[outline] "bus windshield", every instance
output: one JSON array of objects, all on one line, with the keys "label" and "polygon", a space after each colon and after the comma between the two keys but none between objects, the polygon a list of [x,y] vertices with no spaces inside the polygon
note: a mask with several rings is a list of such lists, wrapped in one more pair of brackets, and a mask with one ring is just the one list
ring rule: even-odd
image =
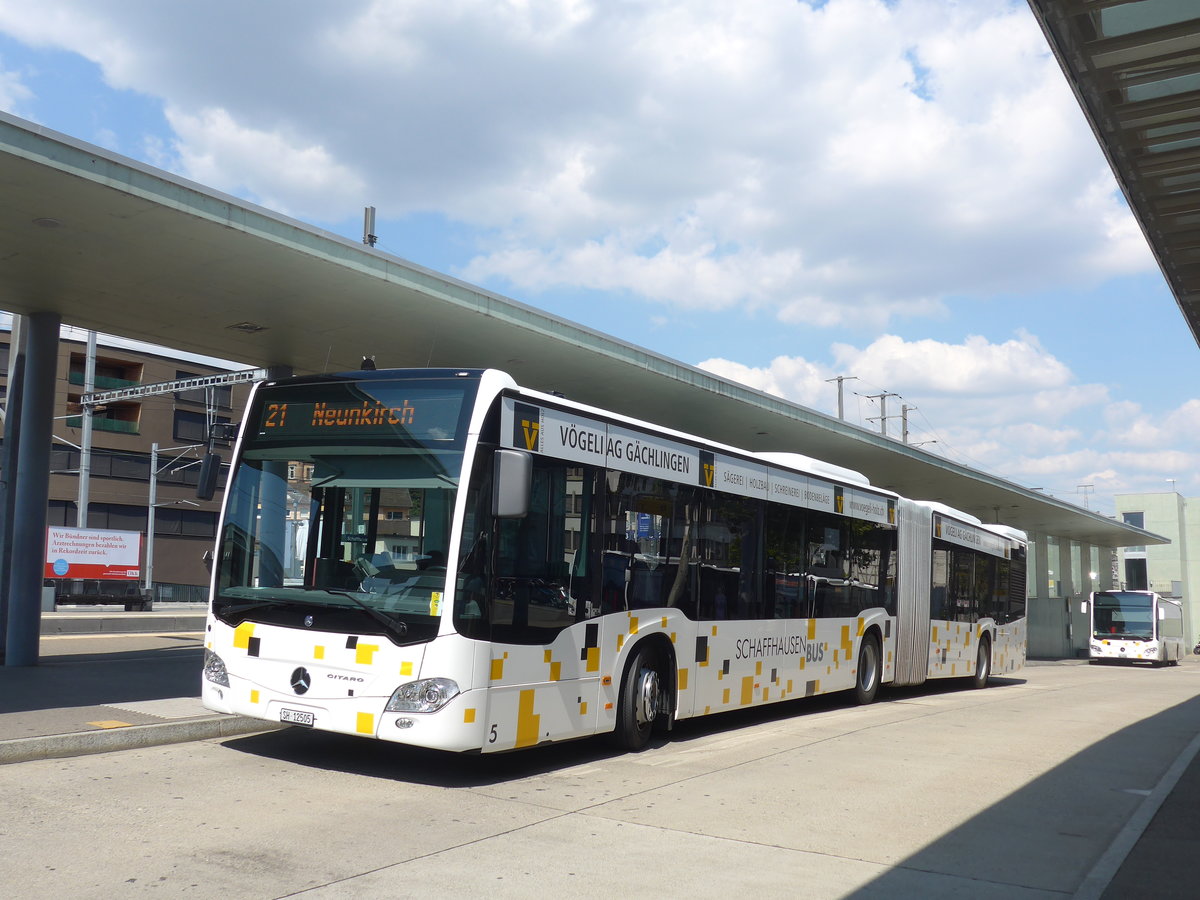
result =
[{"label": "bus windshield", "polygon": [[463,463],[463,422],[468,417],[474,382],[431,379],[420,382],[340,382],[262,390],[249,414],[242,450],[232,472],[219,550],[213,613],[232,625],[248,619],[301,627],[317,616],[323,629],[385,634],[399,644],[434,637],[445,583],[451,521]]},{"label": "bus windshield", "polygon": [[1095,593],[1093,600],[1093,634],[1096,639],[1150,640],[1154,639],[1153,600],[1149,594],[1119,591]]}]

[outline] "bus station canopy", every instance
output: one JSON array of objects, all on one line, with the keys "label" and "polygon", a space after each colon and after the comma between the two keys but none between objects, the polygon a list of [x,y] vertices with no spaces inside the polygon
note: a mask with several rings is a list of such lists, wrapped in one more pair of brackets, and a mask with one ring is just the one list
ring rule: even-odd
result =
[{"label": "bus station canopy", "polygon": [[509,299],[0,112],[0,308],[19,314],[57,313],[65,324],[265,368],[283,365],[301,373],[358,369],[363,356],[374,356],[378,366],[493,367],[507,371],[521,384],[754,451],[794,451],[859,470],[874,484],[914,499],[937,500],[989,521],[1103,547],[1166,543],[1155,535],[792,403],[721,378]]},{"label": "bus station canopy", "polygon": [[1195,338],[1200,342],[1200,3],[1190,0],[1028,0],[1079,101]]}]

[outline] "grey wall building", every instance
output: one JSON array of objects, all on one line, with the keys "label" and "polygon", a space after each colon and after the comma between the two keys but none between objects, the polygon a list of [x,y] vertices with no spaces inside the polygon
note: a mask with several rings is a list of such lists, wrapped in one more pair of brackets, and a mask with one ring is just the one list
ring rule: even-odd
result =
[{"label": "grey wall building", "polygon": [[1183,602],[1185,634],[1192,642],[1200,638],[1200,498],[1186,498],[1174,491],[1166,492],[1116,495],[1115,500],[1118,517],[1129,524],[1146,529],[1169,539],[1170,544],[1122,547],[1118,553],[1118,572],[1121,586],[1131,589],[1153,590],[1165,596],[1180,598]]}]

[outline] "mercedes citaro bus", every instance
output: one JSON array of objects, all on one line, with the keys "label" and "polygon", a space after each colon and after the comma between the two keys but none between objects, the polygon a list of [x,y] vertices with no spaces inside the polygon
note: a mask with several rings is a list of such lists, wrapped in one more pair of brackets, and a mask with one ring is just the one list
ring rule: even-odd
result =
[{"label": "mercedes citaro bus", "polygon": [[863,475],[797,454],[748,452],[520,386],[495,370],[379,370],[294,378],[259,384],[252,395],[232,461],[220,525],[207,622],[203,701],[210,709],[294,725],[454,751],[501,751],[607,732],[621,748],[636,750],[681,719],[839,691],[870,703],[881,685],[914,685],[931,678],[955,678],[982,688],[991,675],[1018,670],[1026,656],[1025,534],[871,486]]}]

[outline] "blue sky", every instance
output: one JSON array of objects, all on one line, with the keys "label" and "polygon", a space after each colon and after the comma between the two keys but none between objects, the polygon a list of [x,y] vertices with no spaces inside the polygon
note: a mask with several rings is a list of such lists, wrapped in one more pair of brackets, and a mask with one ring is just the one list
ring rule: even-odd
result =
[{"label": "blue sky", "polygon": [[675,0],[617,4],[591,0],[347,0],[338,4],[285,0],[169,5],[151,0],[46,0],[0,6],[0,109],[350,237],[360,238],[363,206],[376,206],[379,248],[639,345],[830,413],[837,407],[832,376],[847,375],[846,417],[874,430],[878,407],[864,395],[895,392],[889,414],[908,404],[911,440],[952,459],[1108,512],[1115,493],[1169,490],[1200,494],[1200,353],[1024,0],[745,0]]}]

